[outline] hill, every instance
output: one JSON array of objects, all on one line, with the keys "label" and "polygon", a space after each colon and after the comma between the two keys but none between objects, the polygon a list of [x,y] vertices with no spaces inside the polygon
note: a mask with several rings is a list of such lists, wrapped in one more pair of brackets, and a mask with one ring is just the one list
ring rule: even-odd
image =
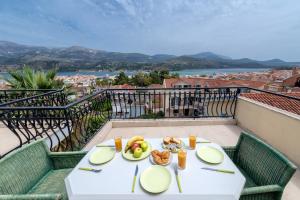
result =
[{"label": "hill", "polygon": [[9,69],[21,67],[25,64],[37,68],[42,68],[46,69],[56,67],[62,71],[77,70],[81,69],[82,70],[116,70],[123,69],[131,70],[165,68],[172,70],[190,69],[209,68],[229,68],[240,67],[238,68],[249,67],[257,68],[262,67],[288,67],[294,65],[300,65],[300,62],[286,62],[279,59],[275,59],[264,61],[258,61],[247,58],[239,59],[233,59],[229,57],[210,52],[206,52],[190,55],[179,56],[164,54],[149,55],[138,53],[131,53],[111,52],[78,46],[74,46],[62,48],[54,48],[24,45],[5,41],[0,41],[0,67],[1,71],[9,70]]}]

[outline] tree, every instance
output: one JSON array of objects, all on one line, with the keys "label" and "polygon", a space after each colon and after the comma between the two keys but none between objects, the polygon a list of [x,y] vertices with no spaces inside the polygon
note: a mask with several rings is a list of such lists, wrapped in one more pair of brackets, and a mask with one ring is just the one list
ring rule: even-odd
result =
[{"label": "tree", "polygon": [[122,71],[123,72],[121,72],[115,77],[114,81],[114,85],[118,85],[127,84],[129,83],[129,79],[127,75]]},{"label": "tree", "polygon": [[152,83],[151,80],[150,76],[148,74],[141,72],[139,72],[133,76],[131,80],[131,82],[132,84],[140,87],[144,87],[150,85]]},{"label": "tree", "polygon": [[139,72],[132,76],[132,78],[129,78],[124,72],[120,72],[116,77],[113,83],[114,85],[129,84],[136,86],[143,87],[148,86],[151,84],[162,84],[164,79],[169,78],[179,77],[179,74],[170,74],[168,70],[164,69],[162,70],[154,70],[149,73],[141,72]]},{"label": "tree", "polygon": [[108,86],[112,85],[112,81],[110,79],[106,79],[98,78],[96,80],[96,86],[101,87]]},{"label": "tree", "polygon": [[4,79],[7,81],[11,88],[18,89],[57,89],[61,88],[65,85],[64,84],[62,80],[56,79],[56,70],[51,70],[46,72],[42,71],[37,71],[27,66],[26,66],[21,70],[13,71],[9,71],[10,78],[9,78]]},{"label": "tree", "polygon": [[154,70],[155,71],[151,71],[149,75],[151,79],[151,83],[154,84],[162,84],[161,75],[160,71]]},{"label": "tree", "polygon": [[176,73],[170,74],[169,71],[167,69],[163,69],[158,71],[157,70],[153,71],[150,72],[150,75],[152,84],[162,84],[164,79],[179,77],[179,74],[174,74]]}]

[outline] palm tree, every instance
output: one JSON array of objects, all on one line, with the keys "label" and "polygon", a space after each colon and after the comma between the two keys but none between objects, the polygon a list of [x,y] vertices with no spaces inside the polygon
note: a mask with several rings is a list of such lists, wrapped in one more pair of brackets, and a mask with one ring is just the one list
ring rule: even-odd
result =
[{"label": "palm tree", "polygon": [[9,71],[10,78],[6,78],[5,80],[7,81],[11,88],[16,89],[57,89],[62,88],[64,84],[62,80],[60,80],[56,79],[56,70],[51,70],[46,72],[42,71],[37,71],[27,66],[21,70],[13,71]]}]

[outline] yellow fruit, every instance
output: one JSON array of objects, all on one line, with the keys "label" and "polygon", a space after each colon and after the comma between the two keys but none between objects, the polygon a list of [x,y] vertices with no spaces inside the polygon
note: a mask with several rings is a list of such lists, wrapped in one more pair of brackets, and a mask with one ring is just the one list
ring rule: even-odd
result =
[{"label": "yellow fruit", "polygon": [[133,144],[139,142],[140,141],[144,141],[144,137],[140,136],[135,136],[129,139],[125,148],[125,152],[127,152]]}]

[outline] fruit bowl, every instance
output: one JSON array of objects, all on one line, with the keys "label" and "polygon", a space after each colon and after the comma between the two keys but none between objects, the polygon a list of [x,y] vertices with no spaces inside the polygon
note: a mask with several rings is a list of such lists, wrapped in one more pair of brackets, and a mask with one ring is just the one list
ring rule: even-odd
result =
[{"label": "fruit bowl", "polygon": [[122,151],[122,155],[125,159],[135,161],[142,160],[148,157],[150,154],[152,150],[151,144],[149,142],[145,141],[148,145],[148,149],[144,152],[141,153],[143,154],[139,157],[134,157],[134,154],[130,151],[125,152],[125,150]]},{"label": "fruit bowl", "polygon": [[144,159],[150,155],[152,149],[150,143],[144,140],[144,137],[140,136],[135,136],[131,138],[130,138],[127,143],[125,148],[122,152],[122,154],[125,159],[132,160],[140,160]]}]

